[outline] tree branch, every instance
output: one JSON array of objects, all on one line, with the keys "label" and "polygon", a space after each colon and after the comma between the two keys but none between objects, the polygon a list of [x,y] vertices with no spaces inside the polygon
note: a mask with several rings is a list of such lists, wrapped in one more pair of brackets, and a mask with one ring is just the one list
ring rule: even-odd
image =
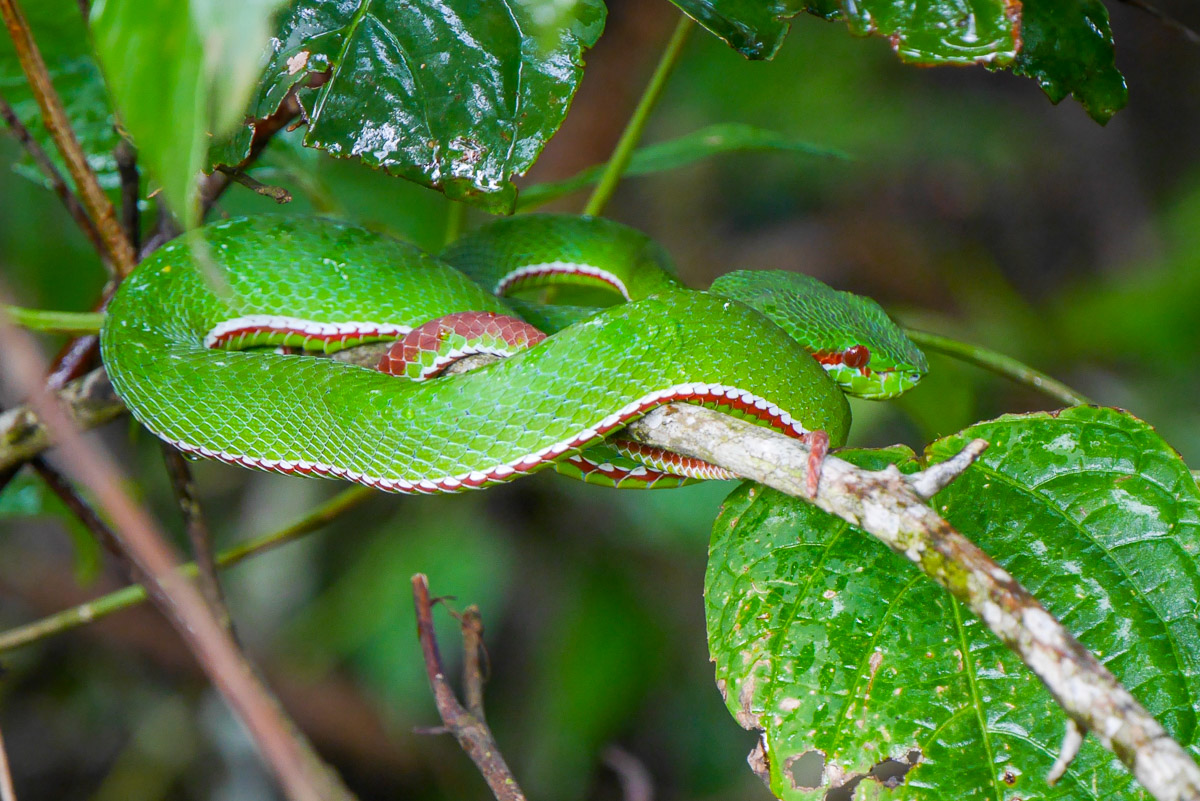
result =
[{"label": "tree branch", "polygon": [[[518,785],[499,750],[490,730],[481,718],[467,711],[458,700],[448,682],[433,628],[432,608],[427,577],[422,574],[412,576],[413,597],[416,609],[417,629],[427,672],[439,714],[447,730],[454,735],[460,746],[474,762],[498,801],[525,801],[525,795]],[[469,688],[468,695],[482,699],[481,687]],[[482,681],[481,675],[477,673],[468,679]],[[469,636],[464,636],[465,645],[469,642]]]},{"label": "tree branch", "polygon": [[83,203],[94,223],[104,247],[101,252],[107,254],[118,275],[123,276],[131,272],[136,263],[135,252],[121,228],[112,204],[101,188],[72,129],[61,100],[54,88],[46,65],[34,40],[17,0],[0,0],[0,11],[14,43],[17,56],[42,113],[43,120],[67,166]]},{"label": "tree branch", "polygon": [[183,454],[166,442],[162,442],[161,446],[168,475],[183,518],[197,568],[197,579],[199,588],[213,614],[224,629],[233,634],[232,622],[216,572],[210,534],[197,498],[190,468]]},{"label": "tree branch", "polygon": [[[967,606],[1040,678],[1057,702],[1082,729],[1090,731],[1132,771],[1137,780],[1159,801],[1197,801],[1200,797],[1200,767],[1127,690],[1012,576],[932,510],[915,488],[930,489],[934,484],[902,475],[895,467],[880,472],[866,472],[836,457],[828,457],[822,469],[815,505],[865,530],[908,559]],[[706,461],[793,496],[805,498],[809,449],[799,441],[773,431],[702,407],[674,403],[657,409],[625,430],[635,440]]]}]

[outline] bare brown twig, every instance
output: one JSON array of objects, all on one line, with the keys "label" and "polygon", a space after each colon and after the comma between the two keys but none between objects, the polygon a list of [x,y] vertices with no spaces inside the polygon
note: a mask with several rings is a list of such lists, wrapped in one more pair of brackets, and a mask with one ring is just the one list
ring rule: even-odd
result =
[{"label": "bare brown twig", "polygon": [[230,176],[231,180],[252,190],[257,194],[270,198],[281,204],[290,203],[293,199],[291,194],[286,188],[265,184],[244,173],[233,168],[223,167],[218,167],[219,172]]},{"label": "bare brown twig", "polygon": [[460,621],[463,638],[464,657],[463,670],[463,691],[466,709],[481,723],[487,723],[483,702],[483,686],[486,680],[486,673],[483,659],[485,655],[483,640],[483,623],[478,607],[472,604],[461,614]]},{"label": "bare brown twig", "polygon": [[1179,20],[1171,16],[1155,6],[1143,0],[1118,0],[1125,4],[1138,9],[1159,21],[1163,26],[1177,33],[1193,45],[1200,45],[1200,34]]},{"label": "bare brown twig", "polygon": [[[439,714],[447,730],[454,735],[460,746],[474,762],[498,801],[525,801],[525,797],[502,756],[489,729],[484,721],[464,708],[449,685],[433,628],[432,608],[427,577],[422,574],[412,576],[413,595],[416,608],[417,631],[423,654],[424,662]],[[481,701],[482,689],[477,687],[468,691]],[[482,681],[481,675],[477,672],[468,677],[469,681]],[[464,643],[474,635],[465,634]]]},{"label": "bare brown twig", "polygon": [[43,120],[67,166],[83,204],[94,223],[109,259],[117,274],[123,276],[131,272],[136,263],[135,252],[118,223],[113,206],[101,188],[74,133],[60,98],[54,88],[46,65],[34,40],[17,0],[0,0],[0,11],[14,43],[17,56],[42,113]]},{"label": "bare brown twig", "polygon": [[82,497],[62,474],[39,457],[31,460],[30,465],[46,485],[91,533],[98,543],[124,566],[129,574],[127,578],[131,581],[139,580],[129,571],[129,563],[119,545],[117,539],[109,527]]},{"label": "bare brown twig", "polygon": [[190,468],[183,454],[164,441],[161,446],[167,471],[185,526],[198,570],[197,581],[201,592],[219,623],[229,632],[233,633],[231,617],[225,602],[215,565],[211,536],[197,498]]},{"label": "bare brown twig", "polygon": [[141,240],[140,211],[139,207],[140,195],[140,174],[137,164],[137,154],[131,143],[122,137],[115,149],[114,156],[120,180],[121,194],[121,222],[127,238],[136,253],[140,248]]},{"label": "bare brown twig", "polygon": [[653,801],[654,795],[653,779],[646,767],[636,756],[618,746],[614,745],[606,748],[602,755],[603,763],[616,774],[621,786],[623,801]]}]

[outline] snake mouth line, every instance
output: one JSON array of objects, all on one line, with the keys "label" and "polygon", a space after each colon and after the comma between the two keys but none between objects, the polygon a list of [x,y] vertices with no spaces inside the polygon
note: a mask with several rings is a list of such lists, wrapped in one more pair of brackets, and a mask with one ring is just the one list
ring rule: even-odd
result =
[{"label": "snake mouth line", "polygon": [[411,480],[368,475],[336,465],[304,460],[273,459],[218,451],[184,442],[156,432],[158,436],[183,452],[242,466],[290,475],[306,475],[344,479],[384,491],[408,494],[449,493],[481,488],[505,482],[548,466],[572,451],[579,451],[599,441],[606,435],[659,406],[678,401],[699,404],[712,404],[725,411],[732,411],[757,419],[789,436],[801,437],[809,432],[788,413],[766,399],[735,387],[718,384],[691,383],[677,385],[661,391],[649,393],[573,436],[513,461],[499,464],[487,469],[448,476]]}]

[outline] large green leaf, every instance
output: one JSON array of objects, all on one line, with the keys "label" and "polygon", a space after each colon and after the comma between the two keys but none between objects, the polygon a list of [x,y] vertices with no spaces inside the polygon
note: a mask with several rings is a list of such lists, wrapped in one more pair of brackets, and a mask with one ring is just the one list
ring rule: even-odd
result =
[{"label": "large green leaf", "polygon": [[[250,110],[254,118],[272,115],[293,86],[327,72],[323,86],[299,93],[309,121],[304,143],[343,158],[356,157],[368,164],[497,211],[510,211],[517,195],[510,178],[526,172],[561,123],[582,73],[582,55],[602,31],[605,9],[601,0],[576,0],[571,14],[547,14],[547,3],[528,0],[419,0],[403,3],[383,0],[295,1],[281,18],[274,52]],[[248,153],[252,132],[245,128],[218,155],[218,163],[236,164]]]},{"label": "large green leaf", "polygon": [[141,162],[161,186],[169,205],[188,227],[198,222],[197,181],[205,162],[210,139],[238,121],[257,74],[258,53],[264,48],[269,31],[267,23],[277,0],[95,0],[91,12],[91,25],[97,54],[122,124],[134,140]]},{"label": "large green leaf", "polygon": [[[103,82],[93,59],[86,55],[87,29],[75,0],[43,0],[26,6],[27,18],[50,74],[52,82],[63,103],[74,132],[102,186],[107,189],[119,186],[113,151],[119,140]],[[0,92],[13,107],[18,117],[54,162],[69,184],[71,179],[41,118],[40,110],[29,88],[9,37],[0,34]],[[49,185],[42,173],[30,159],[26,158],[17,164],[18,173],[38,182]]]},{"label": "large green leaf", "polygon": [[[1063,733],[1065,717],[1036,678],[975,617],[903,559],[855,528],[800,501],[746,484],[730,496],[714,528],[706,587],[710,648],[728,707],[744,727],[764,729],[767,777],[775,794],[787,799],[815,799],[866,774],[856,797],[943,799],[1142,799],[1147,797],[1124,768],[1091,738],[1057,787],[1044,783]],[[980,462],[935,498],[935,506],[952,524],[999,560],[1112,670],[1181,742],[1196,754],[1200,659],[1200,568],[1200,491],[1176,453],[1146,424],[1118,410],[1078,406],[1055,415],[1004,416],[931,445],[931,461],[947,458],[976,436],[992,443]],[[904,783],[890,791],[879,777],[904,773]]]},{"label": "large green leaf", "polygon": [[874,34],[887,37],[903,62],[924,65],[979,63],[1034,78],[1054,103],[1073,93],[1093,118],[1103,123],[1125,104],[1128,95],[1123,78],[1114,66],[1113,43],[1107,13],[1100,0],[1024,0],[1023,4],[1005,0],[920,0],[916,3],[885,0],[672,0],[678,7],[748,58],[772,58],[788,32],[789,19],[804,11],[827,19],[842,18],[856,36]]},{"label": "large green leaf", "polygon": [[[790,152],[844,159],[850,158],[841,151],[816,145],[803,140],[744,124],[731,123],[713,125],[671,140],[646,146],[636,150],[624,174],[628,176],[652,174],[680,168],[719,154],[733,152],[762,151]],[[607,165],[599,164],[585,169],[570,177],[559,181],[538,184],[522,189],[518,203],[520,209],[532,208],[596,183]]]}]

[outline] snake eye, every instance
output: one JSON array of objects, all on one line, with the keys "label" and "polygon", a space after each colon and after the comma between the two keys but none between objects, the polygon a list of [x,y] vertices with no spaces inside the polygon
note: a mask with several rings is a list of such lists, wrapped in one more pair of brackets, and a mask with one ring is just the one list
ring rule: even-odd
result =
[{"label": "snake eye", "polygon": [[861,368],[866,366],[870,359],[870,352],[868,348],[860,344],[852,346],[843,352],[843,364],[853,368]]}]

